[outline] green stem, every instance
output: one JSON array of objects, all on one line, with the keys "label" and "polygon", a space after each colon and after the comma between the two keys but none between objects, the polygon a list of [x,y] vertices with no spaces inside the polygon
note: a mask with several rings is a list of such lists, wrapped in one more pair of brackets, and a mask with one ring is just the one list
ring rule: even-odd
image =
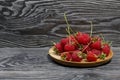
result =
[{"label": "green stem", "polygon": [[51,41],[53,45],[55,45],[57,44],[53,41]]},{"label": "green stem", "polygon": [[[70,23],[69,25],[68,20],[65,13],[64,14],[64,18],[66,22],[67,26],[66,30],[68,34],[70,37],[71,33],[71,31],[74,35],[75,33],[70,26]],[[70,39],[72,38],[69,37],[69,43],[72,41]]]},{"label": "green stem", "polygon": [[104,42],[105,42],[105,40],[103,34],[100,34],[101,37]]},{"label": "green stem", "polygon": [[[64,14],[64,18],[66,22],[67,26],[66,30],[69,36],[71,35],[70,28],[70,23],[69,25],[65,12]],[[70,36],[69,38],[68,36],[69,40],[69,44],[71,44]]]},{"label": "green stem", "polygon": [[92,42],[87,43],[89,44],[80,52],[84,52],[85,48],[86,50]]},{"label": "green stem", "polygon": [[[70,26],[67,19],[65,12],[64,14],[64,18],[67,24],[67,32],[70,33]],[[70,34],[69,33],[69,35],[70,35]]]},{"label": "green stem", "polygon": [[112,41],[108,44],[111,46],[112,45]]},{"label": "green stem", "polygon": [[71,27],[69,28],[72,33],[75,34],[75,33]]},{"label": "green stem", "polygon": [[67,31],[72,32],[74,34],[75,33],[70,26],[70,23],[69,25],[68,20],[65,13],[64,14],[64,18],[67,24]]},{"label": "green stem", "polygon": [[90,21],[91,27],[90,37],[92,37],[93,29],[93,25],[92,21]]},{"label": "green stem", "polygon": [[70,33],[68,29],[66,27],[66,32],[67,32],[69,36],[70,34]]}]

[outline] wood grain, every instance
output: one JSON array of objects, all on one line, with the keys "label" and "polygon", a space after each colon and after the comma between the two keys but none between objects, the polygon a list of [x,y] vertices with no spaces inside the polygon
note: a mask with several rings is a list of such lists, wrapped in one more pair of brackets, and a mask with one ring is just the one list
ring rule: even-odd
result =
[{"label": "wood grain", "polygon": [[[119,56],[120,48],[120,0],[0,0],[0,79],[3,80],[119,80],[120,78],[120,54]],[[88,33],[90,33],[90,25],[89,21],[93,22],[94,30],[93,34],[95,35],[101,33],[104,35],[106,40],[109,40],[113,42],[112,48],[114,53],[113,59],[108,64],[93,68],[83,68],[71,67],[63,66],[53,62],[49,56],[48,55],[48,51],[51,45],[51,41],[55,41],[56,42],[61,38],[66,36],[66,32],[65,31],[66,25],[65,21],[63,17],[63,13],[66,13],[69,23],[71,26],[73,30],[80,31]]]},{"label": "wood grain", "polygon": [[113,41],[113,46],[119,46],[120,42],[119,43],[120,37],[120,9],[119,11],[120,5],[120,1],[118,0],[100,0],[102,1],[94,0],[9,0],[4,0],[0,1],[0,47],[36,47],[49,46],[52,44],[50,43],[53,39],[53,41],[58,41],[61,37],[65,37],[66,31],[65,33],[66,24],[63,15],[64,11],[66,13],[69,20],[69,22],[72,28],[77,31],[81,31],[89,33],[90,31],[90,25],[89,21],[93,21],[94,25],[94,34],[98,34],[100,33],[104,34],[107,40],[109,40]]},{"label": "wood grain", "polygon": [[1,54],[0,61],[0,79],[11,80],[34,80],[69,80],[79,80],[83,79],[88,80],[102,80],[100,79],[107,80],[119,80],[120,76],[120,68],[119,63],[120,65],[119,56],[120,58],[119,51],[120,53],[120,48],[112,48],[114,53],[113,59],[112,59],[110,63],[101,66],[89,68],[71,67],[63,66],[58,64],[51,60],[51,59],[48,55],[49,46],[45,48],[1,48],[0,51],[0,56]]}]

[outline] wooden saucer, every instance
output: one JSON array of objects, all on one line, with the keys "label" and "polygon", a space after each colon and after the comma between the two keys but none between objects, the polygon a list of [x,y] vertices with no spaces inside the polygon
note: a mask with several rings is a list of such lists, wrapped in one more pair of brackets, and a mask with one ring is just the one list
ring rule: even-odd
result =
[{"label": "wooden saucer", "polygon": [[81,67],[93,67],[102,65],[109,62],[112,58],[113,56],[113,51],[111,50],[109,55],[103,60],[99,59],[95,62],[85,62],[84,60],[80,62],[76,62],[66,61],[62,60],[60,56],[55,53],[54,48],[55,47],[53,47],[49,49],[49,53],[48,53],[53,60],[58,63],[66,66],[70,66]]}]

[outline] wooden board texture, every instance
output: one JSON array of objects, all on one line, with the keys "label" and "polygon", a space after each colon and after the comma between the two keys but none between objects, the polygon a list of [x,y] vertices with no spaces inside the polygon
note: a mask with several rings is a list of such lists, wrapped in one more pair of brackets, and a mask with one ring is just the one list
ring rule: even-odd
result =
[{"label": "wooden board texture", "polygon": [[0,51],[0,56],[1,54],[0,61],[0,79],[11,80],[47,80],[119,80],[120,76],[120,63],[119,59],[120,55],[119,56],[120,49],[118,48],[112,48],[115,54],[114,55],[112,61],[107,64],[101,66],[89,68],[71,67],[65,66],[61,66],[63,65],[58,64],[51,60],[51,59],[48,55],[49,46],[45,48],[1,48]]},{"label": "wooden board texture", "polygon": [[[0,0],[0,79],[3,80],[119,80],[120,76],[120,58],[119,60],[120,54],[119,56],[120,48],[120,0]],[[88,33],[90,33],[90,24],[89,20],[93,22],[94,29],[93,33],[94,35],[102,33],[105,37],[106,40],[109,40],[113,42],[112,48],[114,52],[114,56],[111,62],[108,64],[101,66],[93,68],[80,68],[68,67],[62,66],[53,62],[49,57],[47,54],[50,47],[51,45],[52,47],[51,41],[53,41],[57,42],[61,38],[66,36],[66,30],[65,32],[66,24],[63,15],[65,12],[67,15],[68,20],[73,30],[80,31]]]},{"label": "wooden board texture", "polygon": [[109,40],[113,41],[113,46],[119,46],[120,42],[120,9],[119,11],[120,5],[120,1],[118,0],[7,0],[5,0],[0,1],[0,47],[40,47],[47,46],[51,45],[51,40],[56,41],[60,39],[61,37],[65,37],[66,31],[65,32],[66,25],[65,21],[63,17],[63,13],[66,13],[70,24],[73,29],[73,30],[86,32],[89,33],[90,31],[90,25],[89,21],[93,21],[94,30],[94,34],[98,34],[100,33],[104,34],[107,40]]}]

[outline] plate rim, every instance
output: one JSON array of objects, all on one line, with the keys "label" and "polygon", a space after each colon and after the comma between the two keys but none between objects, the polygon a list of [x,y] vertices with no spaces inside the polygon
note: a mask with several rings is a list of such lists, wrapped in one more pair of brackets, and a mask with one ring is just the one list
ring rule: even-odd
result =
[{"label": "plate rim", "polygon": [[113,51],[111,49],[110,51],[110,55],[109,55],[103,60],[98,60],[94,62],[77,62],[65,61],[61,59],[56,58],[53,56],[57,56],[61,57],[59,55],[55,54],[54,48],[56,47],[52,46],[49,50],[48,55],[49,53],[49,55],[54,61],[63,65],[72,66],[86,67],[89,67],[96,66],[104,64],[108,62],[112,59],[113,55]]}]

